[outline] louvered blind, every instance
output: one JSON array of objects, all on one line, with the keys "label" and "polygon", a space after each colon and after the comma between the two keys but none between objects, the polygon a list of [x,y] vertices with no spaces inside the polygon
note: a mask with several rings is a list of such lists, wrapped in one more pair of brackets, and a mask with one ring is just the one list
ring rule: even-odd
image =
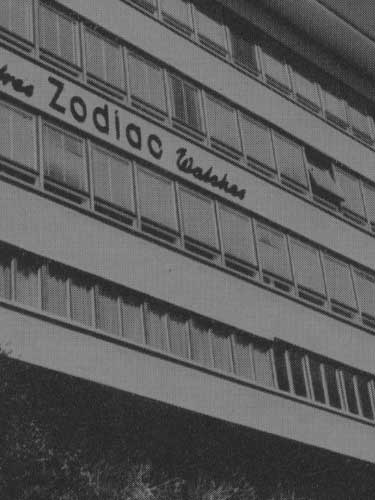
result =
[{"label": "louvered blind", "polygon": [[325,295],[325,288],[322,268],[318,250],[295,239],[291,239],[291,248],[292,258],[295,274],[295,278],[299,286],[306,288],[320,294]]},{"label": "louvered blind", "polygon": [[53,314],[67,317],[67,279],[62,269],[57,265],[50,263],[45,265],[43,270],[42,291],[42,305],[43,309]]},{"label": "louvered blind", "polygon": [[202,130],[202,125],[198,90],[194,87],[181,79],[173,75],[174,76],[170,76],[172,98],[173,112],[173,116],[177,119],[189,126],[197,130]]},{"label": "louvered blind", "polygon": [[357,375],[358,391],[362,415],[367,418],[372,419],[374,418],[374,413],[373,408],[371,402],[369,390],[369,380],[365,377],[361,375]]},{"label": "louvered blind", "polygon": [[243,114],[241,114],[241,125],[243,138],[244,150],[245,154],[250,158],[274,171],[276,170],[271,138],[271,133],[270,128],[257,120]]},{"label": "louvered blind", "polygon": [[219,6],[215,5],[210,6],[206,1],[204,6],[203,3],[198,6],[196,11],[197,15],[197,19],[198,33],[203,42],[206,41],[210,42],[222,52],[226,52],[226,41],[225,30],[222,18],[222,12]]},{"label": "louvered blind", "polygon": [[0,3],[0,25],[9,31],[27,40],[32,41],[32,0],[2,0]]},{"label": "louvered blind", "polygon": [[375,318],[375,277],[364,273],[358,270],[355,271],[356,289],[361,311]]},{"label": "louvered blind", "polygon": [[138,168],[138,183],[140,207],[141,216],[159,224],[175,230],[177,228],[176,221],[176,215],[173,183],[168,179],[160,176],[144,169]]},{"label": "louvered blind", "polygon": [[232,51],[235,62],[248,69],[257,70],[258,68],[256,56],[256,52],[255,45],[254,41],[247,39],[244,35],[234,32],[231,33],[232,47]]},{"label": "louvered blind", "polygon": [[307,102],[312,104],[315,108],[321,108],[320,100],[317,85],[315,81],[307,76],[306,74],[294,68],[294,77],[297,95]]},{"label": "louvered blind", "polygon": [[355,414],[359,414],[359,409],[356,392],[355,382],[355,378],[353,374],[347,370],[341,370],[343,379],[343,386],[345,391],[347,407],[348,411]]},{"label": "louvered blind", "polygon": [[354,132],[358,133],[362,136],[364,136],[369,139],[372,137],[369,116],[364,112],[358,108],[354,106],[349,106],[350,119]]},{"label": "louvered blind", "polygon": [[208,95],[207,98],[207,104],[208,126],[210,132],[211,138],[220,142],[236,150],[240,150],[240,145],[239,130],[238,130],[236,113],[235,109],[225,103],[218,100]]},{"label": "louvered blind", "polygon": [[166,17],[171,19],[182,25],[182,26],[191,27],[191,22],[190,3],[186,0],[161,0],[161,6],[162,12]]},{"label": "louvered blind", "polygon": [[329,402],[331,405],[337,408],[341,408],[342,407],[337,378],[336,372],[336,368],[328,364],[325,364],[324,367]]},{"label": "louvered blind", "polygon": [[278,133],[274,133],[274,140],[277,162],[282,176],[283,176],[294,182],[303,186],[303,187],[307,187],[307,176],[304,163],[303,147],[289,138]]},{"label": "louvered blind", "polygon": [[144,343],[145,339],[144,338],[143,326],[142,317],[142,305],[141,300],[137,298],[130,295],[126,295],[121,297],[121,308],[122,330],[122,335],[126,338],[135,342],[140,343]]},{"label": "louvered blind", "polygon": [[86,48],[87,70],[90,74],[103,81],[117,88],[122,89],[124,85],[123,70],[123,63],[121,51],[121,47],[114,42],[98,34],[91,31],[86,31]]},{"label": "louvered blind", "polygon": [[17,301],[29,306],[39,307],[39,289],[38,266],[35,262],[34,258],[27,256],[20,256],[17,258],[15,278],[15,297]]},{"label": "louvered blind", "polygon": [[92,296],[91,287],[83,277],[76,276],[71,279],[70,294],[71,302],[70,306],[71,310],[71,316],[73,320],[83,323],[87,325],[92,325]]},{"label": "louvered blind", "polygon": [[288,280],[291,280],[291,273],[288,255],[285,235],[275,229],[266,226],[262,224],[257,224],[257,236],[259,255],[263,270],[270,273]]},{"label": "louvered blind", "polygon": [[367,215],[368,220],[372,223],[375,223],[375,187],[371,185],[364,183],[363,182],[363,186],[365,202]]},{"label": "louvered blind", "polygon": [[258,342],[254,342],[253,347],[253,354],[255,374],[255,380],[260,383],[271,387],[274,386],[274,381],[273,376],[271,356],[270,348],[266,345]]},{"label": "louvered blind", "polygon": [[197,362],[206,366],[212,366],[211,349],[210,338],[210,334],[208,325],[201,321],[197,319],[192,319],[191,324],[190,332],[191,346],[191,354],[192,360]]},{"label": "louvered blind", "polygon": [[0,248],[0,297],[7,299],[11,299],[11,256],[9,252],[4,248]]},{"label": "louvered blind", "polygon": [[288,351],[289,357],[291,373],[293,383],[294,391],[298,396],[307,397],[307,390],[305,377],[304,370],[304,357],[302,353],[296,350],[292,349]]},{"label": "louvered blind", "polygon": [[347,116],[344,101],[332,92],[325,89],[324,94],[325,107],[326,113],[328,118],[343,125],[347,124]]},{"label": "louvered blind", "polygon": [[359,179],[347,172],[337,167],[335,171],[337,180],[341,188],[344,198],[342,206],[346,208],[350,211],[364,218],[365,214]]},{"label": "louvered blind", "polygon": [[252,355],[252,345],[250,341],[245,334],[236,333],[233,338],[234,356],[234,362],[235,370],[236,374],[242,377],[250,379],[254,379],[254,371]]},{"label": "louvered blind", "polygon": [[312,386],[314,399],[319,402],[324,403],[326,402],[326,398],[324,388],[324,384],[323,379],[321,362],[316,358],[312,356],[309,356],[309,364]]},{"label": "louvered blind", "polygon": [[325,254],[325,267],[328,291],[330,298],[340,303],[355,309],[356,308],[356,304],[352,280],[350,273],[349,265],[343,262],[337,260]]},{"label": "louvered blind", "polygon": [[219,205],[219,214],[224,250],[225,254],[239,259],[255,266],[257,265],[252,228],[250,218],[236,211],[222,205]]},{"label": "louvered blind", "polygon": [[168,314],[168,326],[170,346],[171,352],[176,355],[182,357],[186,359],[189,357],[189,336],[187,318],[183,314],[176,312],[172,312]]},{"label": "louvered blind", "polygon": [[212,329],[212,346],[214,367],[229,373],[232,371],[232,360],[231,339],[230,334],[222,328],[216,327]]},{"label": "louvered blind", "polygon": [[283,56],[269,49],[265,49],[263,52],[263,58],[266,76],[273,83],[281,85],[281,87],[290,88],[290,84],[289,77],[285,61]]},{"label": "louvered blind", "polygon": [[95,195],[99,198],[134,213],[133,177],[131,162],[107,151],[101,149],[94,146],[92,149],[92,160],[94,179]]},{"label": "louvered blind", "polygon": [[166,317],[166,311],[159,306],[152,304],[147,304],[145,315],[146,337],[146,343],[161,350],[168,351],[168,339]]},{"label": "louvered blind", "polygon": [[112,334],[119,335],[119,315],[117,295],[105,285],[97,285],[95,289],[95,298],[96,320],[96,326],[100,329]]},{"label": "louvered blind", "polygon": [[155,108],[162,111],[166,111],[166,104],[164,82],[163,74],[161,69],[151,62],[131,53],[129,56],[130,85],[132,96],[145,103],[150,105]]},{"label": "louvered blind", "polygon": [[79,60],[78,56],[77,35],[77,25],[75,21],[64,14],[56,11],[44,4],[41,4],[40,9],[40,44],[42,48],[58,57],[66,62],[73,64],[77,64]]},{"label": "louvered blind", "polygon": [[217,248],[218,246],[216,222],[215,217],[214,202],[211,200],[199,194],[181,187],[180,192],[181,212],[185,236],[204,244],[212,248]]},{"label": "louvered blind", "polygon": [[30,115],[10,106],[0,103],[0,155],[30,168],[35,168],[35,150],[34,127],[34,120]]}]

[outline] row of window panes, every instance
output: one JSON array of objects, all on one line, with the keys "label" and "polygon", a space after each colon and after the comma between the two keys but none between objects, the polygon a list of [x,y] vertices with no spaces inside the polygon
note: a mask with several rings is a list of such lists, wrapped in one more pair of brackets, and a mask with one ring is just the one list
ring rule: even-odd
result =
[{"label": "row of window panes", "polygon": [[[251,26],[242,24],[238,21],[230,23],[224,22],[222,8],[217,4],[199,3],[192,9],[193,4],[184,0],[160,0],[160,12],[163,19],[188,33],[193,33],[193,17],[197,39],[206,46],[222,55],[230,55],[234,62],[256,73],[261,73],[267,82],[288,93],[292,93],[302,103],[317,112],[324,110],[325,117],[333,123],[352,132],[356,137],[371,143],[374,139],[374,124],[364,107],[352,102],[359,98],[345,99],[341,96],[338,83],[325,78],[326,82],[318,83],[324,77],[314,76],[314,69],[306,70],[306,64],[290,65],[279,48],[259,40]],[[87,80],[103,82],[123,92],[126,90],[125,75],[126,62],[123,57],[122,44],[92,28],[85,27],[85,57],[81,56],[79,49],[79,22],[66,12],[57,10],[47,3],[39,2],[39,47],[42,56],[54,56],[59,61],[77,68],[86,60]],[[166,106],[163,77],[159,68],[151,63],[147,63],[134,56],[129,56],[130,87],[133,97],[164,111]],[[24,39],[32,41],[32,0],[3,0],[0,12],[0,25]],[[194,88],[177,80],[172,80],[171,85],[175,95],[174,112],[177,118],[197,129],[202,128],[202,117],[197,104]],[[223,142],[239,149],[240,142],[236,124],[228,111],[218,111],[216,105],[216,112],[223,113],[229,121],[228,133]],[[135,3],[157,10],[156,1],[131,0]],[[226,125],[220,128],[220,135],[225,134]],[[263,47],[260,51],[259,41]]]},{"label": "row of window panes", "polygon": [[[243,153],[248,165],[280,182],[309,196],[333,210],[338,210],[352,221],[362,225],[367,224],[370,230],[375,231],[375,188],[367,183],[361,183],[360,179],[346,170],[336,166],[326,157],[302,145],[285,135],[272,129],[262,122],[237,110],[225,102],[206,92],[201,92],[193,85],[174,74],[168,74],[169,89],[172,108],[173,125],[197,131],[203,139],[204,129],[208,129],[211,147],[233,154],[238,158]],[[129,53],[128,63],[132,101],[136,107],[147,105],[151,110],[161,113],[164,117],[167,112],[167,96],[165,90],[165,76],[161,67],[135,53]],[[119,46],[115,56],[113,46],[100,35],[88,31],[90,52],[87,56],[87,63],[90,74],[99,79],[107,79],[107,83],[123,88],[124,64]],[[204,114],[207,118],[207,128],[204,123]]]},{"label": "row of window panes", "polygon": [[123,288],[27,253],[0,246],[0,297],[62,317],[128,340],[154,348],[197,363],[203,366],[239,376],[265,386],[272,387],[372,420],[374,419],[373,382],[368,376],[332,363],[302,351],[276,343],[267,342],[231,328],[143,297]]},{"label": "row of window panes", "polygon": [[[292,293],[323,307],[328,307],[335,312],[356,319],[358,315],[365,325],[375,328],[375,275],[368,270],[362,271],[334,256],[255,219],[151,169],[128,159],[47,122],[42,122],[42,139],[43,149],[38,155],[42,160],[40,181],[45,189],[83,203],[88,203],[91,194],[91,206],[98,211],[152,235],[185,248],[189,251],[251,277],[260,277],[264,282],[285,292]],[[0,148],[3,168],[11,174],[34,174],[34,181],[37,177],[35,124],[33,117],[7,105],[0,105]],[[93,193],[88,185],[88,167],[93,184]]]}]

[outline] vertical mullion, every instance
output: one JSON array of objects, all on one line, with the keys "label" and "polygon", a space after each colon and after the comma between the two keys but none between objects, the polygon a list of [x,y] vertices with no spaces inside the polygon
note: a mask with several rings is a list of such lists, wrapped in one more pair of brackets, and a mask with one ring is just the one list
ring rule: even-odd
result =
[{"label": "vertical mullion", "polygon": [[314,395],[312,378],[311,371],[310,362],[310,358],[308,354],[306,354],[303,359],[304,363],[304,368],[306,376],[306,381],[307,397],[313,401],[315,400]]},{"label": "vertical mullion", "polygon": [[91,210],[95,210],[95,193],[94,178],[93,155],[92,141],[88,139],[85,140],[86,148],[85,146],[86,154],[86,165],[87,181],[87,185],[89,196],[89,207]]},{"label": "vertical mullion", "polygon": [[324,363],[320,361],[319,362],[319,367],[321,374],[323,386],[324,395],[325,399],[326,405],[330,406],[330,403],[328,391],[326,376],[326,372]]},{"label": "vertical mullion", "polygon": [[[362,403],[360,396],[358,385],[357,375],[353,375],[353,382],[355,394],[356,399],[358,408],[359,414],[360,415],[365,418],[363,414]],[[368,395],[369,393],[369,399],[371,399],[370,387],[367,384]]]},{"label": "vertical mullion", "polygon": [[39,171],[39,187],[44,188],[44,171],[45,167],[44,154],[44,130],[43,121],[41,115],[36,115],[36,128],[37,162],[37,167]]},{"label": "vertical mullion", "polygon": [[293,260],[292,257],[291,247],[290,242],[290,237],[286,232],[285,234],[286,248],[288,256],[289,264],[290,264],[291,276],[292,281],[294,288],[294,292],[297,296],[298,294],[298,284],[296,278]]},{"label": "vertical mullion", "polygon": [[139,199],[138,174],[139,164],[134,161],[132,161],[132,167],[134,179],[134,195],[136,214],[136,228],[141,231],[141,215]]},{"label": "vertical mullion", "polygon": [[368,384],[369,393],[369,397],[372,410],[373,414],[373,419],[375,419],[375,385],[374,380],[370,380]]},{"label": "vertical mullion", "polygon": [[275,141],[274,136],[275,131],[274,131],[273,127],[269,127],[270,132],[271,144],[272,151],[275,163],[276,172],[276,176],[279,183],[281,183],[281,176],[280,169],[278,163],[278,156],[276,153]]},{"label": "vertical mullion", "polygon": [[339,391],[340,399],[342,403],[342,408],[345,412],[350,413],[347,393],[346,390],[344,375],[343,371],[340,369],[336,369],[336,377]]},{"label": "vertical mullion", "polygon": [[250,369],[251,371],[251,376],[253,381],[256,381],[255,361],[254,354],[254,342],[255,341],[251,340],[248,345],[249,353],[249,358],[251,365]]},{"label": "vertical mullion", "polygon": [[289,354],[289,349],[285,347],[284,355],[284,359],[287,373],[288,381],[289,379],[290,392],[296,395],[295,387],[291,368],[291,364]]},{"label": "vertical mullion", "polygon": [[258,244],[257,224],[257,220],[251,218],[252,222],[253,233],[254,243],[254,248],[257,259],[258,265],[259,274],[259,278],[263,281],[263,270],[262,263],[260,258],[260,254]]},{"label": "vertical mullion", "polygon": [[185,237],[183,225],[182,208],[180,197],[179,187],[179,183],[177,181],[173,181],[173,186],[175,197],[175,201],[176,219],[178,227],[178,231],[180,236],[179,241],[180,239],[180,245],[183,249],[185,246]]},{"label": "vertical mullion", "polygon": [[123,61],[124,79],[123,84],[124,82],[125,91],[127,96],[127,100],[129,103],[130,99],[130,84],[129,67],[128,54],[128,50],[126,46],[125,45],[121,45],[120,44]]},{"label": "vertical mullion", "polygon": [[222,265],[226,266],[225,265],[225,250],[223,240],[223,236],[221,227],[219,214],[218,201],[214,199],[213,201],[214,205],[214,214],[216,221],[216,229],[219,247],[219,250],[221,258]]}]

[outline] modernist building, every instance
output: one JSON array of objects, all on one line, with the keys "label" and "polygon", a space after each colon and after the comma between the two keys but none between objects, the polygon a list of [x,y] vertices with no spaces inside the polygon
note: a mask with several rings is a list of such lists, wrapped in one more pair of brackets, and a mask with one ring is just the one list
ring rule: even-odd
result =
[{"label": "modernist building", "polygon": [[269,0],[58,0],[0,0],[0,168],[0,291],[1,343],[17,358],[224,421],[366,462],[375,463],[375,210],[374,41],[316,1]]}]

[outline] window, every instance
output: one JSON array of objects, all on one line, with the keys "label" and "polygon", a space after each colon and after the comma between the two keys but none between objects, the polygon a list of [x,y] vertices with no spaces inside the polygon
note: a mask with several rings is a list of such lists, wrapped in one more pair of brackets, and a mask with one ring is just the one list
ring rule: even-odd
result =
[{"label": "window", "polygon": [[286,91],[290,91],[290,84],[288,71],[284,56],[280,54],[277,50],[273,50],[268,48],[263,50],[263,55],[264,69],[267,81],[281,90]]},{"label": "window", "polygon": [[326,403],[326,398],[324,386],[323,375],[323,367],[321,362],[316,358],[312,356],[309,356],[309,366],[314,400],[320,403]]},{"label": "window", "polygon": [[336,408],[341,408],[342,406],[337,376],[337,372],[336,368],[329,364],[325,364],[324,367],[328,395],[329,403],[332,406]]},{"label": "window", "polygon": [[257,225],[257,236],[259,257],[263,271],[290,281],[291,279],[291,272],[287,248],[287,244],[285,235],[275,229],[269,227],[259,223]]},{"label": "window", "polygon": [[92,314],[93,310],[92,295],[92,290],[91,286],[88,282],[88,277],[77,275],[71,278],[70,291],[70,296],[71,302],[70,304],[71,318],[75,321],[91,326],[92,324]]},{"label": "window", "polygon": [[209,325],[205,322],[194,317],[191,321],[190,335],[191,345],[191,356],[192,360],[197,362],[203,365],[210,367],[212,366],[212,359],[210,338],[210,334]]},{"label": "window", "polygon": [[124,65],[122,55],[121,46],[117,43],[93,31],[87,30],[86,33],[86,48],[87,70],[89,75],[114,87],[123,90],[124,86]]},{"label": "window", "polygon": [[172,181],[164,177],[158,175],[146,169],[138,168],[138,184],[140,208],[140,214],[146,221],[150,221],[171,230],[176,231],[177,227],[176,219],[175,198],[173,185]]},{"label": "window", "polygon": [[356,383],[355,378],[353,374],[346,370],[341,370],[343,382],[344,392],[345,390],[346,402],[348,411],[355,414],[359,414],[359,410],[358,403],[356,393],[356,386],[355,388]]},{"label": "window", "polygon": [[166,312],[159,306],[155,304],[147,304],[145,312],[146,343],[151,346],[160,349],[164,351],[169,351],[168,344],[168,338],[166,316]]},{"label": "window", "polygon": [[197,28],[200,41],[209,48],[221,55],[225,55],[227,51],[226,48],[226,41],[225,28],[223,23],[221,7],[215,2],[203,2],[198,5],[196,10],[197,18]]},{"label": "window", "polygon": [[39,265],[31,255],[20,255],[16,260],[15,285],[15,300],[27,306],[40,307],[39,294]]},{"label": "window", "polygon": [[247,335],[240,333],[236,333],[233,337],[234,361],[235,369],[235,373],[240,376],[249,379],[254,379],[254,370],[252,356],[252,345]]},{"label": "window", "polygon": [[134,104],[137,104],[137,101],[152,107],[156,110],[165,113],[166,111],[166,103],[163,70],[152,62],[132,53],[129,53],[129,63],[130,89]]},{"label": "window", "polygon": [[295,278],[298,286],[302,288],[316,293],[320,295],[325,295],[325,289],[322,266],[319,256],[319,251],[315,248],[293,238],[290,240],[291,246],[291,251],[293,264],[294,268]]},{"label": "window", "polygon": [[272,144],[270,128],[257,120],[241,113],[241,124],[244,148],[244,151],[249,160],[265,168],[275,174],[276,168]]},{"label": "window", "polygon": [[238,151],[241,149],[236,110],[230,106],[223,102],[218,100],[211,96],[207,95],[207,104],[208,126],[210,133],[211,139],[218,142],[220,144]]},{"label": "window", "polygon": [[151,12],[152,13],[156,10],[157,4],[157,0],[132,0],[133,2],[137,4],[141,7]]},{"label": "window", "polygon": [[86,190],[86,177],[84,153],[84,144],[82,139],[48,125],[44,125],[43,129],[44,139],[44,171],[46,176],[53,180],[66,185],[77,190],[82,191]]},{"label": "window", "polygon": [[343,201],[341,206],[347,210],[352,214],[359,217],[364,220],[365,216],[364,207],[362,196],[359,179],[347,172],[340,168],[336,168],[336,175],[344,197],[344,201]]},{"label": "window", "polygon": [[200,105],[200,98],[198,90],[195,87],[176,76],[170,74],[171,95],[173,110],[173,118],[194,129],[202,132],[202,125]]},{"label": "window", "polygon": [[94,182],[95,196],[102,201],[113,204],[122,209],[134,214],[135,208],[134,209],[133,179],[132,166],[130,161],[110,152],[97,147],[93,145],[92,152],[92,161]]},{"label": "window", "polygon": [[274,140],[277,162],[282,178],[286,179],[294,184],[307,188],[307,178],[304,161],[303,147],[299,144],[290,139],[285,136],[275,132],[274,136]]},{"label": "window", "polygon": [[169,333],[170,349],[172,353],[183,358],[188,359],[189,357],[189,336],[188,321],[187,317],[183,314],[179,312],[174,311],[168,314],[168,329]]},{"label": "window", "polygon": [[337,208],[341,203],[344,197],[343,193],[333,174],[332,164],[331,160],[315,150],[308,148],[305,149],[308,170],[310,175],[311,187],[313,194],[321,201],[325,202],[332,208]]},{"label": "window", "polygon": [[325,109],[327,118],[328,119],[338,125],[345,128],[347,127],[347,116],[346,112],[345,101],[336,95],[337,94],[326,89],[324,92]]},{"label": "window", "polygon": [[0,103],[0,154],[2,157],[29,168],[35,169],[35,150],[34,127],[34,120],[32,116],[22,111],[10,106]]},{"label": "window", "polygon": [[317,85],[313,78],[304,71],[299,69],[294,68],[294,80],[297,97],[301,102],[317,112],[321,107],[318,89]]},{"label": "window", "polygon": [[40,47],[47,52],[52,54],[65,62],[75,65],[79,65],[77,22],[66,14],[57,11],[42,3],[40,6]]},{"label": "window", "polygon": [[212,343],[213,357],[214,367],[229,373],[232,372],[232,362],[231,339],[230,334],[222,327],[214,327],[212,330]]},{"label": "window", "polygon": [[6,299],[10,300],[12,296],[11,293],[11,262],[12,258],[10,252],[6,248],[0,247],[0,297]]},{"label": "window", "polygon": [[121,295],[120,301],[122,326],[122,336],[132,341],[142,344],[144,343],[144,336],[142,318],[142,303],[140,299],[130,294]]},{"label": "window", "polygon": [[188,190],[184,188],[180,188],[181,213],[185,237],[202,244],[210,248],[217,249],[218,247],[217,231],[215,215],[214,202],[208,198],[195,192]]},{"label": "window", "polygon": [[42,276],[42,307],[45,311],[62,316],[67,316],[67,282],[66,273],[62,267],[57,264],[49,263],[44,266]]},{"label": "window", "polygon": [[270,387],[274,386],[274,385],[271,356],[271,350],[269,346],[263,343],[259,342],[254,342],[253,347],[253,355],[255,376],[255,380],[259,383]]},{"label": "window", "polygon": [[31,41],[33,37],[32,32],[32,0],[2,0],[0,7],[0,25],[7,30],[16,35],[26,40]]},{"label": "window", "polygon": [[231,30],[232,55],[234,62],[246,69],[253,71],[258,71],[258,66],[256,54],[256,47],[255,42],[247,33],[249,28],[247,27],[240,31]]},{"label": "window", "polygon": [[348,307],[352,309],[356,309],[356,304],[352,280],[350,272],[349,265],[345,263],[335,259],[331,256],[325,255],[325,268],[327,281],[328,293],[332,301]]},{"label": "window", "polygon": [[367,216],[367,218],[370,224],[373,231],[375,231],[375,187],[369,184],[365,183],[362,184],[364,194]]},{"label": "window", "polygon": [[304,360],[304,355],[299,351],[291,348],[288,352],[292,379],[293,383],[294,393],[299,396],[303,397],[307,397],[307,391],[305,375]]},{"label": "window", "polygon": [[191,29],[192,20],[191,22],[190,2],[187,0],[161,0],[161,7],[162,13],[164,20],[170,23],[174,26],[183,30],[184,31],[190,32],[192,28]]},{"label": "window", "polygon": [[374,415],[373,408],[371,402],[370,392],[369,381],[365,376],[361,375],[357,375],[358,391],[361,413],[364,417],[370,419],[374,420]]},{"label": "window", "polygon": [[119,320],[118,299],[112,288],[109,284],[102,284],[95,287],[95,297],[96,319],[96,326],[100,329],[112,334],[119,335]]},{"label": "window", "polygon": [[219,217],[225,256],[236,259],[257,268],[257,261],[255,252],[254,243],[251,220],[250,218],[230,208],[220,204],[219,207]]},{"label": "window", "polygon": [[356,106],[349,105],[349,109],[350,121],[352,125],[353,132],[356,136],[369,142],[372,142],[372,137],[370,121],[368,114]]},{"label": "window", "polygon": [[274,354],[275,370],[276,370],[277,384],[279,389],[285,391],[290,392],[290,386],[288,374],[287,363],[286,352],[285,348],[279,345],[276,345],[273,350]]},{"label": "window", "polygon": [[375,277],[365,273],[358,270],[355,270],[356,289],[361,312],[375,319]]}]

